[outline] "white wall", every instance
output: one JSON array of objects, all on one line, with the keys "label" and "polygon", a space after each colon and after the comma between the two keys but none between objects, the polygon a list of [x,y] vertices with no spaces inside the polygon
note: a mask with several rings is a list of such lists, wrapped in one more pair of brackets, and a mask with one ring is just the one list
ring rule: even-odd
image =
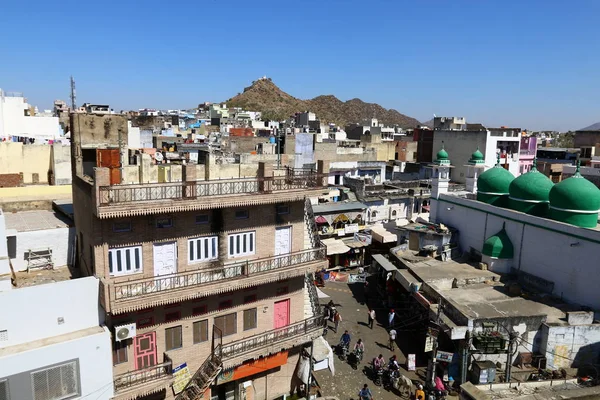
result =
[{"label": "white wall", "polygon": [[11,260],[14,269],[18,271],[25,271],[27,268],[27,262],[25,258],[30,249],[51,248],[54,267],[61,267],[71,264],[71,254],[74,244],[75,228],[57,228],[55,229],[42,230],[34,231],[18,232],[16,236],[16,258]]},{"label": "white wall", "polygon": [[28,104],[24,102],[24,97],[0,97],[2,103],[0,118],[0,122],[3,126],[3,136],[20,135],[28,135],[46,138],[53,138],[58,137],[60,131],[58,117],[49,117],[25,116],[24,111],[28,109]]},{"label": "white wall", "polygon": [[128,121],[128,139],[127,143],[128,147],[134,149],[138,149],[142,147],[141,144],[141,137],[140,128],[138,127],[133,127],[131,121]]},{"label": "white wall", "polygon": [[547,359],[547,368],[553,369],[566,368],[570,367],[572,363],[571,360],[576,360],[576,366],[580,366],[586,364],[594,364],[597,362],[600,339],[600,325],[560,326],[553,326],[543,325],[542,330],[542,345],[540,350]]},{"label": "white wall", "polygon": [[485,240],[500,231],[505,221],[506,231],[514,246],[514,267],[520,270],[553,282],[555,287],[553,294],[572,302],[600,309],[600,297],[597,292],[600,285],[600,274],[598,274],[598,254],[600,254],[600,230],[581,228],[547,219],[537,217],[446,194],[440,196],[440,201],[432,200],[432,207],[437,207],[437,221],[458,229],[461,250],[469,252],[471,246],[481,252]]},{"label": "white wall", "polygon": [[0,275],[8,274],[11,272],[8,257],[8,253],[6,232],[5,217],[1,209],[0,210]]},{"label": "white wall", "polygon": [[[99,281],[95,276],[28,287],[0,292],[0,330],[8,330],[8,340],[0,342],[0,348],[6,347],[64,334],[96,326],[101,324],[98,301],[99,297]],[[59,325],[58,318],[63,317],[63,323]]]},{"label": "white wall", "polygon": [[[519,149],[520,151],[520,137],[509,137],[491,136],[489,131],[487,134],[487,141],[485,151],[485,165],[490,166],[494,166],[497,162],[497,143],[500,141],[511,142],[515,142],[519,144]],[[505,162],[504,157],[500,162],[504,165],[507,161],[509,167],[508,169],[515,177],[520,175],[519,156],[519,150],[511,156],[508,156],[508,160]]]},{"label": "white wall", "polygon": [[[114,394],[113,390],[112,355],[110,333],[105,327],[102,332],[75,339],[31,349],[0,357],[0,378],[9,377],[9,388],[11,388],[11,376],[21,373],[39,369],[56,364],[78,359],[81,394],[81,398],[87,398],[97,400],[110,400]],[[11,393],[14,399],[27,399],[31,394],[23,391],[19,393]],[[26,289],[18,289],[13,292],[17,292]]]}]

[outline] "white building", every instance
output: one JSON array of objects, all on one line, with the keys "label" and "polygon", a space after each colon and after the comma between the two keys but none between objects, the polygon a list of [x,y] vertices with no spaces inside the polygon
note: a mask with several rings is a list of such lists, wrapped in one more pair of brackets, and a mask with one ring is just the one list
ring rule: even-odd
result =
[{"label": "white building", "polygon": [[32,115],[32,108],[26,101],[22,93],[15,93],[5,92],[0,89],[0,138],[24,137],[29,138],[34,138],[40,140],[54,140],[60,137],[59,117],[40,116]]},{"label": "white building", "polygon": [[15,289],[0,292],[0,398],[24,400],[82,398],[107,400],[113,397],[113,388],[111,336],[100,317],[98,302],[99,280],[94,277],[78,279]]},{"label": "white building", "polygon": [[517,177],[520,173],[519,163],[520,141],[520,128],[487,128],[480,124],[464,124],[462,129],[434,129],[433,149],[440,149],[443,145],[455,160],[464,160],[464,162],[456,163],[451,175],[451,180],[460,183],[466,183],[466,168],[465,164],[474,150],[478,148],[484,154],[484,165],[489,168],[496,164],[498,155],[500,155],[501,164]]},{"label": "white building", "polygon": [[[72,265],[74,260],[75,229],[69,219],[57,213],[47,210],[33,210],[13,213],[7,213],[1,216],[6,224],[6,234],[8,245],[8,255],[14,271],[27,271],[28,267],[34,269],[50,265],[56,268]],[[2,237],[2,227],[0,227],[0,237]],[[0,265],[0,275],[2,270]]]}]

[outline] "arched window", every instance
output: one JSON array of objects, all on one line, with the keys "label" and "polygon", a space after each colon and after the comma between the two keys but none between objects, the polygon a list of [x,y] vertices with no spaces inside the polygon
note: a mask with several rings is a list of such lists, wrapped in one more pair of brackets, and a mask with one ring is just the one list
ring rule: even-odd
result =
[{"label": "arched window", "polygon": [[397,211],[395,210],[393,210],[391,214],[392,218],[395,218],[397,214]]},{"label": "arched window", "polygon": [[376,218],[377,216],[377,211],[373,211],[372,214],[372,218]]}]

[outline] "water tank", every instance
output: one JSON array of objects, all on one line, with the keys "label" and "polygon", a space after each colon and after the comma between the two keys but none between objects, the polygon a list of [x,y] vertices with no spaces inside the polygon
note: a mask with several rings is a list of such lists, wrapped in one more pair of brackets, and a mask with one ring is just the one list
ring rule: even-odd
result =
[{"label": "water tank", "polygon": [[276,144],[276,138],[273,136],[272,135],[269,139],[269,142],[274,144],[275,142]]}]

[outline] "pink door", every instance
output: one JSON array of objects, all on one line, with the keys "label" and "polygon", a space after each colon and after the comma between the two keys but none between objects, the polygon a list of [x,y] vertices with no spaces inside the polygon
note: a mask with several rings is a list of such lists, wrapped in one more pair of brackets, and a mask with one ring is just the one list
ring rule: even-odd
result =
[{"label": "pink door", "polygon": [[290,299],[285,300],[276,302],[274,308],[274,323],[275,329],[283,327],[289,325],[289,319]]},{"label": "pink door", "polygon": [[135,336],[134,344],[135,369],[142,369],[150,367],[156,365],[156,335],[154,331],[150,333],[143,334]]}]

